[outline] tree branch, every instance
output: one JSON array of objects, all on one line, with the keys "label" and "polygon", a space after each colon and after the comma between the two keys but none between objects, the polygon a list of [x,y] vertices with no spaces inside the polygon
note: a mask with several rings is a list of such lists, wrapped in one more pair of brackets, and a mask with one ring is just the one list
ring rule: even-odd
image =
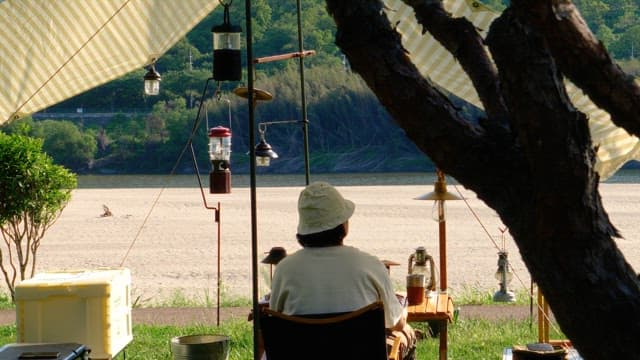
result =
[{"label": "tree branch", "polygon": [[511,5],[517,15],[522,21],[526,21],[542,33],[561,70],[570,80],[584,91],[596,105],[608,112],[616,125],[623,128],[633,135],[640,136],[640,88],[631,76],[625,74],[609,55],[604,46],[592,33],[589,29],[578,10],[570,0],[513,0]]},{"label": "tree branch", "polygon": [[[2,252],[2,247],[0,247],[0,270],[3,274],[4,279],[7,286],[11,294],[12,300],[13,302],[15,299],[15,292],[13,287],[12,282],[9,277],[9,274],[5,266],[5,258],[3,250]],[[11,259],[10,244],[6,237],[5,231],[3,227],[0,227],[0,234],[2,234],[2,238],[5,243],[8,247],[9,251],[8,258]]]},{"label": "tree branch", "polygon": [[498,72],[487,54],[481,37],[472,23],[465,18],[452,18],[450,14],[446,12],[441,0],[402,0],[414,9],[417,21],[423,26],[423,33],[428,32],[455,57],[471,80],[480,98],[488,117],[504,128],[508,129],[508,113],[499,89]]},{"label": "tree branch", "polygon": [[[11,270],[11,277],[9,277],[8,273],[4,264],[4,262],[2,259],[1,265],[3,273],[5,273],[5,279],[7,286],[11,292],[12,300],[14,299],[15,293],[15,282],[17,274],[17,270],[14,263],[13,258],[12,250],[13,238],[15,231],[9,230],[7,231],[3,225],[2,229],[3,239],[5,242],[8,253],[6,258],[8,259]],[[13,229],[14,227],[13,221],[11,221],[6,225]]]},{"label": "tree branch", "polygon": [[[424,78],[409,58],[401,44],[400,36],[391,26],[383,11],[381,2],[360,0],[347,1],[327,0],[327,8],[337,25],[336,43],[347,56],[354,71],[362,77],[399,126],[405,130],[409,138],[443,170],[465,184],[485,199],[489,199],[488,192],[495,195],[492,205],[501,208],[501,199],[507,196],[504,186],[513,181],[513,166],[521,166],[522,162],[515,160],[521,155],[508,138],[491,136],[481,127],[468,120],[450,101]],[[465,181],[472,172],[475,176],[475,181]],[[478,181],[478,173],[482,179]]]}]

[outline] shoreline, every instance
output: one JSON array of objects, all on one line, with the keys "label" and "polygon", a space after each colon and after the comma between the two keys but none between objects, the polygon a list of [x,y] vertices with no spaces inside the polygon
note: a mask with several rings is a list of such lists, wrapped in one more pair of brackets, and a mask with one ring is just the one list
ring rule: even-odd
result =
[{"label": "shoreline", "polygon": [[[215,211],[204,208],[202,196],[198,188],[85,188],[74,190],[71,201],[58,220],[47,232],[38,253],[37,272],[124,266],[132,272],[132,298],[146,306],[183,298],[208,303],[215,303],[217,283],[218,225],[214,220]],[[433,186],[417,185],[371,186],[337,186],[343,195],[356,203],[356,210],[350,222],[350,233],[344,242],[386,260],[400,263],[391,269],[391,275],[400,290],[404,284],[408,257],[416,247],[424,245],[439,269],[438,248],[438,223],[432,219],[433,202],[412,199],[431,190]],[[455,185],[449,185],[449,191],[462,194],[467,201],[447,201],[447,252],[448,286],[453,296],[467,291],[494,292],[499,287],[494,275],[497,268],[497,253],[502,242],[500,230],[503,226],[494,211],[485,206],[473,193]],[[217,195],[205,194],[209,206],[220,206],[220,241],[221,299],[251,298],[251,228],[249,188],[234,188],[231,194]],[[272,246],[284,246],[289,254],[299,248],[294,236],[297,222],[296,201],[302,186],[286,187],[261,187],[257,189],[258,262]],[[612,221],[625,238],[616,241],[630,264],[638,270],[640,263],[640,231],[636,218],[640,202],[640,184],[615,184],[603,183],[600,187],[604,205]],[[516,291],[530,288],[529,275],[510,236],[506,232],[505,241],[515,278],[510,287]],[[269,267],[259,263],[261,295],[268,290]],[[113,215],[102,218],[103,204],[109,207]],[[477,221],[474,212],[483,224]]]}]

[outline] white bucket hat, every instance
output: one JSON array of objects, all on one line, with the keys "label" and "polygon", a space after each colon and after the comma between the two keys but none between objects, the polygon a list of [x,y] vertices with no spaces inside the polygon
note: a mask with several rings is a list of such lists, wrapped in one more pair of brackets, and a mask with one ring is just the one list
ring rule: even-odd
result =
[{"label": "white bucket hat", "polygon": [[306,235],[321,232],[332,229],[346,222],[352,215],[355,209],[355,204],[351,201],[343,198],[341,194],[332,186],[325,182],[314,182],[306,187],[300,194],[298,201],[298,211],[299,219],[297,231],[298,235]]}]

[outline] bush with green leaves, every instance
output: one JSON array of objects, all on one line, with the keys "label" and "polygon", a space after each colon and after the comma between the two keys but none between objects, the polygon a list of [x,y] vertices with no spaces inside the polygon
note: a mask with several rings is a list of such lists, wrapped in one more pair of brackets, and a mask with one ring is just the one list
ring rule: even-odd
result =
[{"label": "bush with green leaves", "polygon": [[8,135],[0,132],[0,233],[4,241],[0,245],[0,269],[13,299],[17,279],[23,280],[32,277],[35,270],[38,249],[46,231],[57,220],[71,198],[71,192],[77,185],[76,175],[60,165],[54,164],[52,159],[42,151],[42,140],[16,134]]}]

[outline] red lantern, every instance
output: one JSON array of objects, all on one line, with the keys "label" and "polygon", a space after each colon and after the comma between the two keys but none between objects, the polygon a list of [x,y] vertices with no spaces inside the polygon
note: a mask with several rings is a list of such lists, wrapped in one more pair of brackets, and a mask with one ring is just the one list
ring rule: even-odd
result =
[{"label": "red lantern", "polygon": [[225,127],[217,126],[209,130],[209,154],[212,167],[210,174],[210,193],[230,193],[231,191],[230,165],[231,143],[231,130]]}]

